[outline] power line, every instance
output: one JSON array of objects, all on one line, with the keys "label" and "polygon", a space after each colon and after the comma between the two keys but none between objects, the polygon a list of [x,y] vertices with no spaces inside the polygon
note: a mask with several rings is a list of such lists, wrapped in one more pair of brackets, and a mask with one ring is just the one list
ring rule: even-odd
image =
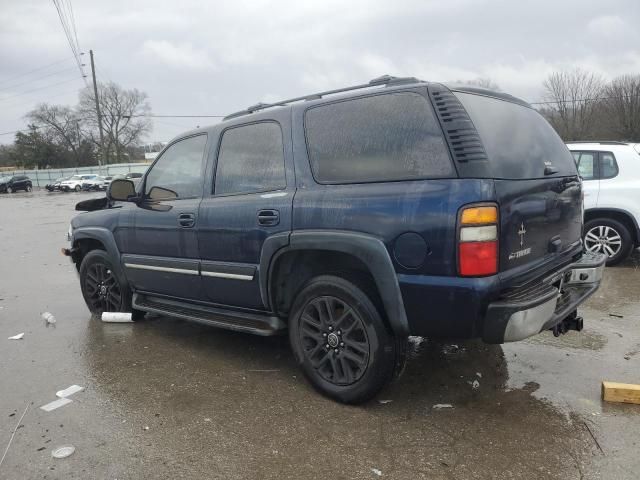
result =
[{"label": "power line", "polygon": [[74,57],[67,57],[63,59],[34,69],[12,77],[8,78],[9,79],[0,80],[0,85],[5,83],[28,75],[32,73],[44,70],[50,67],[67,61],[76,58]]},{"label": "power line", "polygon": [[226,115],[166,115],[140,114],[138,115],[125,115],[133,118],[139,117],[160,118],[224,118]]},{"label": "power line", "polygon": [[0,99],[0,101],[5,101],[25,94],[44,89],[67,83],[74,81],[78,79],[79,78],[75,77],[70,79],[69,79],[56,83],[43,86],[22,92],[13,95]]},{"label": "power line", "polygon": [[[75,27],[75,22],[73,18],[71,22],[69,22],[69,13],[65,10],[64,3],[60,3],[60,0],[52,0],[54,5],[55,6],[64,32],[72,52],[76,61],[76,63],[86,86],[88,86],[80,58],[83,54],[80,50],[79,44],[77,41],[77,33]],[[67,0],[70,10],[70,0]],[[69,24],[69,23],[71,23],[71,28]]]},{"label": "power line", "polygon": [[529,102],[530,105],[542,105],[559,104],[570,103],[585,102],[594,101],[616,99],[621,98],[633,98],[635,97],[640,98],[640,95],[636,95],[632,94],[624,95],[625,94],[613,96],[603,97],[584,98],[565,100],[544,101],[534,102]]},{"label": "power line", "polygon": [[0,87],[0,91],[9,90],[13,88],[19,87],[51,76],[67,72],[71,70],[75,70],[77,68],[75,66],[61,70],[52,72],[20,83],[11,85],[7,87]]}]

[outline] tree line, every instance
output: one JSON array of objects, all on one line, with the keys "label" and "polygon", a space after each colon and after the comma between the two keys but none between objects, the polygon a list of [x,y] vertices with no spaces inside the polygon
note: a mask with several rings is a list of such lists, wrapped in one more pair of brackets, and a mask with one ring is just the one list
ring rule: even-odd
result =
[{"label": "tree line", "polygon": [[546,103],[538,109],[548,120],[562,138],[566,141],[591,140],[608,140],[640,143],[640,75],[622,75],[608,82],[599,74],[580,69],[575,69],[567,71],[554,72],[543,82]]},{"label": "tree line", "polygon": [[131,161],[144,156],[144,150],[139,146],[143,137],[151,131],[152,124],[148,116],[151,110],[147,95],[136,89],[127,90],[112,82],[98,84],[98,99],[101,115],[104,141],[101,145],[96,112],[94,91],[91,86],[80,91],[78,104],[74,107],[44,103],[38,105],[25,115],[28,125],[26,130],[17,132],[13,144],[0,146],[0,166],[16,166],[20,168],[58,168],[97,165],[105,159],[107,163],[118,163]]}]

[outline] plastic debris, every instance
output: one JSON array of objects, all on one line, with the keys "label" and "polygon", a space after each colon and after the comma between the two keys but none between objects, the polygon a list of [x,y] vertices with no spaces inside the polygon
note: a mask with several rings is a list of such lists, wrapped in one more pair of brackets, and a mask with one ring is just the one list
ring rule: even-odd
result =
[{"label": "plastic debris", "polygon": [[8,340],[19,340],[23,339],[23,338],[25,334],[23,333],[19,333],[19,334],[9,337],[8,336]]},{"label": "plastic debris", "polygon": [[617,318],[624,318],[624,316],[620,314],[614,313],[609,313],[609,316]]},{"label": "plastic debris", "polygon": [[378,400],[378,403],[383,404],[391,403],[394,400],[388,399],[384,399],[382,400]]},{"label": "plastic debris", "polygon": [[432,408],[436,410],[442,409],[453,408],[453,405],[451,404],[434,404]]},{"label": "plastic debris", "polygon": [[382,476],[382,471],[378,469],[374,468],[371,468],[371,470],[374,474],[378,476]]},{"label": "plastic debris", "polygon": [[474,380],[472,383],[472,387],[474,390],[479,388],[480,386],[480,384],[478,380]]},{"label": "plastic debris", "polygon": [[478,378],[482,378],[482,374],[480,372],[476,372],[476,375]]},{"label": "plastic debris", "polygon": [[42,406],[39,408],[47,412],[49,412],[56,409],[66,405],[73,402],[72,401],[72,400],[63,397]]},{"label": "plastic debris", "polygon": [[132,314],[130,312],[126,313],[122,312],[103,312],[101,318],[102,321],[108,323],[131,323],[133,322],[132,318]]},{"label": "plastic debris", "polygon": [[15,427],[12,433],[4,453],[0,459],[0,466],[2,465],[11,445],[16,432],[20,427],[21,423],[31,404],[29,403],[28,403],[23,413]]},{"label": "plastic debris", "polygon": [[62,459],[68,457],[74,453],[76,448],[72,445],[63,445],[52,450],[52,456],[53,458]]},{"label": "plastic debris", "polygon": [[69,387],[60,391],[56,392],[56,396],[60,398],[65,398],[69,396],[84,390],[84,387],[82,387],[78,385],[73,385]]},{"label": "plastic debris", "polygon": [[143,429],[143,430],[148,431],[149,429],[149,427],[148,426],[144,426]]},{"label": "plastic debris", "polygon": [[54,316],[49,312],[45,312],[41,315],[44,320],[45,320],[45,324],[48,328],[49,325],[55,326],[56,322],[56,320]]}]

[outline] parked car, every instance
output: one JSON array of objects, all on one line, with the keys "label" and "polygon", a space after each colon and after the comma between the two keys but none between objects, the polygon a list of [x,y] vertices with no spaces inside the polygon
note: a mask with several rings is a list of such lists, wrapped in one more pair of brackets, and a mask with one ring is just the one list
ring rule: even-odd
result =
[{"label": "parked car", "polygon": [[45,189],[51,192],[57,191],[61,190],[61,183],[66,180],[70,179],[72,177],[60,177],[53,182],[49,184],[45,185]]},{"label": "parked car", "polygon": [[640,246],[640,153],[633,144],[618,142],[576,142],[567,144],[573,155],[584,184],[585,225],[583,235],[584,244],[588,251],[604,253],[608,256],[607,265],[615,265],[625,260],[634,248]]},{"label": "parked car", "polygon": [[81,189],[85,191],[97,191],[106,190],[106,185],[103,177],[98,175],[97,175],[92,178],[87,179],[82,181]]},{"label": "parked car", "polygon": [[79,192],[82,188],[82,184],[95,179],[99,175],[91,174],[86,174],[84,175],[74,175],[65,181],[61,182],[60,186],[61,190],[66,191],[75,190],[73,191]]},{"label": "parked car", "polygon": [[24,175],[12,175],[10,176],[6,176],[0,177],[0,192],[8,193],[12,193],[19,190],[23,190],[27,192],[32,192],[32,183],[29,177]]},{"label": "parked car", "polygon": [[215,126],[193,130],[175,138],[147,170],[138,192],[130,180],[112,180],[106,199],[94,199],[91,207],[71,220],[67,253],[78,268],[83,299],[94,314],[109,311],[133,312],[134,318],[150,311],[258,335],[275,335],[287,330],[296,361],[315,388],[340,402],[355,403],[369,399],[403,369],[408,334],[436,338],[481,338],[490,344],[517,341],[550,329],[557,335],[583,327],[576,308],[599,287],[606,256],[582,250],[582,185],[572,156],[550,125],[524,101],[503,93],[385,76],[365,84],[250,108],[231,115]]}]

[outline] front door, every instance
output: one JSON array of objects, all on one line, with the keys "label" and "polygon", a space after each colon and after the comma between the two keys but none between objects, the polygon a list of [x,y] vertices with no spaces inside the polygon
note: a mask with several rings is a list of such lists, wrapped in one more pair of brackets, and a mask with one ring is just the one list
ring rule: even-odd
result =
[{"label": "front door", "polygon": [[199,212],[198,237],[200,251],[202,280],[205,293],[209,301],[218,304],[257,310],[263,310],[265,306],[260,296],[259,277],[267,272],[260,272],[259,265],[262,246],[267,238],[274,235],[286,236],[291,229],[291,213],[294,190],[291,144],[283,140],[291,137],[288,111],[274,113],[268,119],[248,124],[237,124],[222,131],[219,142],[217,160],[213,165],[215,170],[207,174],[213,177],[212,190],[204,196]]},{"label": "front door", "polygon": [[208,137],[205,133],[178,140],[167,147],[151,167],[144,180],[141,200],[136,207],[130,208],[128,214],[124,212],[119,225],[125,229],[118,234],[122,241],[122,259],[129,282],[135,290],[150,293],[195,300],[201,299],[202,293],[199,271],[199,255],[196,229],[199,221],[198,208],[202,198],[205,150]]}]

